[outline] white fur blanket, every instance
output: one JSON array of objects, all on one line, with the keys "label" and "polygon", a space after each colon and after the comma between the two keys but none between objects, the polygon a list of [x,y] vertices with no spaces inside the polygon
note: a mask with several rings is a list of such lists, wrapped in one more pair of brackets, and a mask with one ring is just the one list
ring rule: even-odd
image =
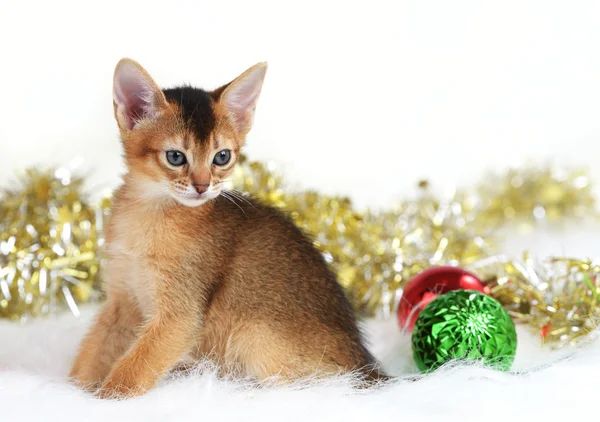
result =
[{"label": "white fur blanket", "polygon": [[[68,384],[66,378],[78,343],[95,311],[96,306],[86,306],[79,319],[67,313],[48,319],[35,320],[23,326],[5,321],[0,322],[0,420],[5,421],[189,421],[209,420],[228,421],[355,421],[414,420],[419,422],[449,420],[472,421],[505,420],[575,420],[593,415],[600,386],[600,344],[594,341],[577,351],[569,350],[554,352],[540,348],[539,341],[521,328],[519,332],[519,346],[512,374],[497,372],[474,365],[445,368],[417,382],[399,382],[375,391],[353,391],[349,378],[339,378],[313,384],[282,388],[261,388],[249,383],[218,380],[208,365],[185,377],[168,379],[147,395],[133,400],[119,401],[98,400]],[[409,337],[398,332],[395,321],[385,322],[368,321],[365,328],[369,335],[374,353],[383,361],[385,367],[394,374],[406,374],[416,371],[411,356]]]}]

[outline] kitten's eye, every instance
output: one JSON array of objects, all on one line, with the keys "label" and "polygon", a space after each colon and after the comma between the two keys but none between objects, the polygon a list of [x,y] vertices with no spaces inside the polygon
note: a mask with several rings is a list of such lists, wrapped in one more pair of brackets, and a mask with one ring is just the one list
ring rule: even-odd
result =
[{"label": "kitten's eye", "polygon": [[166,152],[167,161],[172,165],[175,166],[181,166],[187,163],[186,157],[183,153],[179,151],[172,150]]},{"label": "kitten's eye", "polygon": [[216,154],[213,160],[214,165],[223,166],[225,165],[230,161],[231,157],[231,151],[229,150],[222,150]]}]

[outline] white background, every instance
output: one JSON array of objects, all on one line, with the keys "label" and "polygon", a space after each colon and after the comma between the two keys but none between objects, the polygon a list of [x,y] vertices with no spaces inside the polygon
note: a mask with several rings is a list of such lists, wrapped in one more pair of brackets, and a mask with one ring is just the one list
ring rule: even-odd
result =
[{"label": "white background", "polygon": [[113,188],[122,169],[120,146],[112,113],[112,73],[117,60],[126,55],[139,61],[163,87],[187,81],[210,89],[229,81],[255,62],[268,60],[270,67],[246,151],[253,159],[273,159],[293,186],[350,195],[362,206],[390,206],[396,198],[411,192],[416,181],[424,176],[439,186],[477,184],[484,170],[496,171],[531,160],[590,167],[596,183],[600,181],[600,170],[596,165],[600,147],[600,1],[381,1],[345,2],[187,1],[157,2],[150,1],[44,2],[0,0],[0,128],[1,180],[8,180],[17,169],[36,164],[63,164],[80,155],[85,159],[84,168],[94,170],[93,183]]}]

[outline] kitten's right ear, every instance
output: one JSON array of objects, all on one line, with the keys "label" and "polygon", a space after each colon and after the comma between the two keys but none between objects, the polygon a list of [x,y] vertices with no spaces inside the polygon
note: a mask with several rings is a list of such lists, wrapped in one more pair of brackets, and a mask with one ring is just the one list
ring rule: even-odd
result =
[{"label": "kitten's right ear", "polygon": [[163,108],[167,106],[166,98],[161,90],[142,66],[133,60],[126,58],[120,60],[115,69],[113,84],[113,97],[115,110],[115,114],[119,127],[123,130],[132,130],[142,119],[153,119],[157,118]]}]

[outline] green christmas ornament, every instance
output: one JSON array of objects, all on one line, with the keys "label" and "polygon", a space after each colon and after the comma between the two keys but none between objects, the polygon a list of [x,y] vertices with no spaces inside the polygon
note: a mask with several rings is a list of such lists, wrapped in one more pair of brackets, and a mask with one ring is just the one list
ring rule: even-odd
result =
[{"label": "green christmas ornament", "polygon": [[439,296],[429,303],[421,312],[416,322],[412,337],[413,356],[418,367],[422,372],[428,372],[451,360],[458,359],[481,360],[486,364],[496,369],[508,371],[514,360],[517,344],[517,338],[514,323],[500,303],[492,297],[474,290],[455,290]]}]

